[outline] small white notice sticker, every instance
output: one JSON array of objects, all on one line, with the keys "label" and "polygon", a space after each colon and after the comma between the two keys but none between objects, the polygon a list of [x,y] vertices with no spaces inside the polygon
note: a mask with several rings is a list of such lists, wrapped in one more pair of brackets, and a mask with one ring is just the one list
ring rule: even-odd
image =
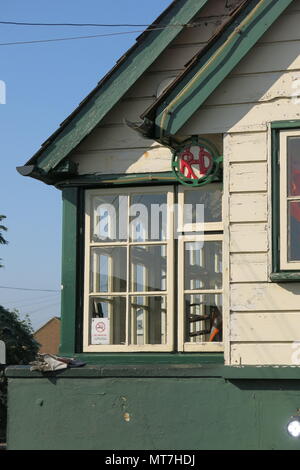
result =
[{"label": "small white notice sticker", "polygon": [[110,344],[109,337],[109,319],[107,318],[93,318],[92,321],[91,341],[93,345],[100,344]]}]

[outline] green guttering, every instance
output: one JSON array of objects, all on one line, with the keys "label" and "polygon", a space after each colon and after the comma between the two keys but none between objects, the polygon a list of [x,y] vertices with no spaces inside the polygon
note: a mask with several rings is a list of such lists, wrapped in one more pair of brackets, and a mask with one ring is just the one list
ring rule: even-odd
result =
[{"label": "green guttering", "polygon": [[[114,106],[184,28],[203,7],[207,4],[208,0],[178,0],[173,2],[157,20],[153,26],[148,28],[138,39],[136,44],[126,53],[112,70],[87,97],[71,115],[62,123],[60,128],[49,138],[38,152],[27,162],[26,166],[34,164],[40,171],[48,173],[56,167],[101,121]],[[36,178],[36,171],[29,175]]]},{"label": "green guttering", "polygon": [[[191,66],[178,83],[176,87],[166,91],[165,97],[158,99],[158,106],[155,112],[156,116],[147,135],[162,143],[166,144],[170,143],[170,137],[175,135],[228,75],[287,7],[291,4],[292,0],[250,0],[239,10],[234,18],[224,29],[222,33],[218,35]],[[155,103],[148,113],[143,115],[145,125],[149,126],[149,119],[155,107]]]},{"label": "green guttering", "polygon": [[300,129],[300,120],[287,120],[285,121],[275,121],[271,123],[272,155],[271,167],[272,175],[272,272],[270,275],[270,280],[277,283],[284,282],[300,282],[300,271],[281,270],[280,267],[280,177],[279,154],[279,135],[281,130],[296,129],[294,128]]}]

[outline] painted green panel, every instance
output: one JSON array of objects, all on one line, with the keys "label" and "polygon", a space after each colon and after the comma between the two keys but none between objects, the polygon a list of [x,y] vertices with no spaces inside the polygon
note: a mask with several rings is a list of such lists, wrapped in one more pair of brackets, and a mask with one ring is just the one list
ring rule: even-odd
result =
[{"label": "painted green panel", "polygon": [[147,364],[151,365],[158,364],[168,364],[166,365],[175,364],[195,364],[199,366],[206,364],[224,364],[224,357],[223,353],[170,353],[123,353],[96,353],[92,354],[84,353],[82,354],[76,354],[76,358],[89,364],[110,365],[108,364],[123,365],[121,364],[127,365],[131,364],[134,365]]},{"label": "painted green panel", "polygon": [[285,121],[275,121],[271,123],[271,129],[287,129],[300,128],[300,120],[287,120]]},{"label": "painted green panel", "polygon": [[235,20],[212,46],[177,87],[171,93],[157,113],[155,124],[155,133],[157,138],[163,142],[165,137],[176,134],[179,130],[225,78],[249,51],[293,0],[267,0],[263,1],[253,0],[248,3]]},{"label": "painted green panel", "polygon": [[172,24],[177,26],[158,30],[150,32],[136,47],[97,92],[94,96],[89,99],[72,119],[50,144],[43,150],[37,161],[37,166],[44,171],[48,172],[52,169],[65,157],[90,133],[144,72],[157,58],[172,41],[184,28],[183,24],[188,23],[209,0],[180,0],[174,4],[168,13],[164,15],[159,24],[167,25]]},{"label": "painted green panel", "polygon": [[287,434],[286,427],[289,418],[296,413],[300,399],[300,380],[226,380],[216,377],[122,377],[64,378],[57,375],[56,377],[8,379],[9,410],[8,415],[8,449],[45,450],[91,450],[96,449],[115,450],[165,450],[254,449],[259,450],[300,449],[300,439],[293,439]]},{"label": "painted green panel", "polygon": [[77,239],[78,235],[77,214],[78,188],[68,188],[63,190],[63,221],[62,228],[63,232],[62,251],[62,287],[61,310],[61,337],[60,354],[74,354],[75,350],[76,328],[76,308],[77,254]]},{"label": "painted green panel", "polygon": [[270,274],[270,280],[274,282],[293,282],[300,281],[300,273],[298,272],[278,271],[280,272],[275,272]]}]

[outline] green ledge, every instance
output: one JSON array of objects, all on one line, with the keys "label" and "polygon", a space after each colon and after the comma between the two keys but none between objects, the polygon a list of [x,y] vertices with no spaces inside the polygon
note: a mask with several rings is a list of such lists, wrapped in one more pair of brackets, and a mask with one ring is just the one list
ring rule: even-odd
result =
[{"label": "green ledge", "polygon": [[300,281],[300,273],[298,272],[276,272],[270,274],[270,280],[273,282],[295,282]]},{"label": "green ledge", "polygon": [[74,357],[79,360],[85,362],[89,365],[113,365],[122,366],[132,365],[134,366],[149,365],[153,366],[163,364],[168,365],[185,364],[189,365],[194,364],[198,366],[205,364],[224,364],[224,357],[222,353],[193,353],[189,354],[183,353],[100,353],[87,353],[73,354],[60,352],[60,355],[70,357]]},{"label": "green ledge", "polygon": [[122,378],[126,377],[139,378],[171,378],[218,378],[231,381],[240,380],[300,380],[300,366],[227,366],[215,364],[165,364],[145,365],[138,364],[134,365],[102,365],[86,366],[78,368],[71,368],[53,372],[48,372],[30,371],[30,366],[10,366],[4,371],[7,378],[48,378],[52,377],[71,378]]},{"label": "green ledge", "polygon": [[223,370],[224,366],[212,364],[213,365],[179,364],[154,364],[140,365],[102,365],[86,366],[78,368],[70,368],[53,372],[48,372],[30,371],[30,366],[10,366],[5,371],[6,377],[11,378],[23,377],[24,378],[44,378],[56,376],[56,377],[69,378],[77,377],[86,378],[92,377],[99,378],[107,378],[112,377],[116,378],[131,377],[142,377],[146,378],[161,377],[215,377],[222,378]]}]

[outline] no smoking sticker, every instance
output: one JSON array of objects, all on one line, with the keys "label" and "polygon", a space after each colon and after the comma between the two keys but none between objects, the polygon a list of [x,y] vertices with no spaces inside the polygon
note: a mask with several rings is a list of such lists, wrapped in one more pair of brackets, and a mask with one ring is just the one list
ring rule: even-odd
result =
[{"label": "no smoking sticker", "polygon": [[91,344],[95,345],[98,344],[109,344],[109,319],[107,318],[94,318],[92,319],[91,334]]},{"label": "no smoking sticker", "polygon": [[98,334],[99,333],[103,333],[105,330],[106,329],[105,324],[102,320],[101,322],[97,322],[95,326],[95,328]]}]

